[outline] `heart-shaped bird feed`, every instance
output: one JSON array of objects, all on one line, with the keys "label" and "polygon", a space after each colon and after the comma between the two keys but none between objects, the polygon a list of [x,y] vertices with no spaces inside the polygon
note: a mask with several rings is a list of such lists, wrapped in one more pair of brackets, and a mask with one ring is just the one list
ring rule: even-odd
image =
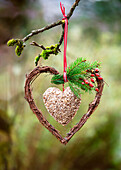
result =
[{"label": "heart-shaped bird feed", "polygon": [[[78,132],[81,128],[86,122],[88,119],[98,106],[100,102],[100,98],[101,98],[104,85],[104,84],[103,80],[100,80],[96,79],[97,83],[98,90],[93,101],[90,103],[86,114],[84,114],[77,124],[72,127],[65,137],[62,137],[59,131],[46,120],[41,111],[36,105],[32,95],[31,83],[36,79],[36,77],[42,73],[46,73],[48,72],[55,75],[59,74],[59,72],[55,69],[51,67],[48,66],[40,67],[39,66],[34,69],[26,76],[25,89],[25,98],[29,104],[31,109],[38,119],[42,125],[50,131],[61,143],[66,145],[76,132]],[[71,90],[67,88],[67,91],[66,89],[65,93]],[[81,100],[77,102],[79,107]],[[59,113],[55,113],[56,115]],[[74,116],[72,113],[72,117]],[[61,121],[62,123],[64,122],[62,121]],[[74,114],[76,113],[75,111]],[[67,122],[66,120],[65,122]]]},{"label": "heart-shaped bird feed", "polygon": [[64,126],[65,125],[69,123],[74,117],[79,108],[81,101],[81,99],[77,98],[77,96],[71,91],[70,87],[67,87],[64,91],[64,92],[60,90],[59,89],[54,87],[51,87],[47,89],[43,95],[43,97],[44,103],[47,109],[50,114],[56,121]]}]

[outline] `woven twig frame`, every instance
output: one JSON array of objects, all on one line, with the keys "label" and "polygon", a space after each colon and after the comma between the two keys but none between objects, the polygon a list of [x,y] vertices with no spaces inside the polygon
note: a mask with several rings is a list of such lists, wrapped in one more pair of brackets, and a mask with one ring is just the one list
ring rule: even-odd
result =
[{"label": "woven twig frame", "polygon": [[104,84],[103,80],[96,80],[97,82],[98,87],[99,91],[97,92],[95,97],[93,101],[89,104],[89,107],[87,113],[83,115],[79,122],[72,128],[71,128],[69,133],[67,133],[66,137],[63,138],[57,129],[50,124],[45,118],[42,113],[41,110],[38,109],[34,101],[32,94],[31,86],[31,82],[35,80],[34,78],[42,73],[44,73],[59,74],[59,72],[55,69],[51,67],[48,66],[40,67],[39,66],[34,69],[27,75],[26,74],[25,89],[25,98],[28,102],[30,106],[31,109],[38,119],[42,125],[50,131],[61,143],[66,145],[75,133],[79,131],[84,124],[85,124],[87,120],[95,110],[98,106],[99,105],[102,94],[103,89],[104,85]]}]

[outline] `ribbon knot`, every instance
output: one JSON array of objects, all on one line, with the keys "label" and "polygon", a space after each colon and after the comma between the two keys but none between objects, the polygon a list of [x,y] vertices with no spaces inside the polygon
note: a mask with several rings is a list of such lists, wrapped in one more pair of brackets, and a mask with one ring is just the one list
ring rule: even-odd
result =
[{"label": "ribbon knot", "polygon": [[[63,76],[64,82],[67,82],[68,81],[67,78],[66,70],[67,66],[66,54],[67,44],[67,40],[68,26],[68,21],[67,17],[65,13],[65,9],[64,5],[60,2],[60,5],[61,11],[63,15],[63,19],[61,20],[65,20],[64,34],[64,55],[63,59],[64,65]],[[64,84],[63,86],[63,92],[64,90]]]}]

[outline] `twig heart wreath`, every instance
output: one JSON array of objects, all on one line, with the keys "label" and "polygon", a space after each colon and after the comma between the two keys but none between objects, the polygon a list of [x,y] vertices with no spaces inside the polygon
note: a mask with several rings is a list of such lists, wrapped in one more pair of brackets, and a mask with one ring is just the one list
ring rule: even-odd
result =
[{"label": "twig heart wreath", "polygon": [[[99,68],[101,63],[96,62],[90,63],[86,61],[86,59],[79,58],[75,61],[67,68],[66,56],[67,38],[68,26],[68,22],[80,0],[76,0],[72,6],[69,13],[65,16],[65,8],[60,2],[60,7],[63,15],[63,19],[59,21],[53,23],[41,29],[35,30],[22,39],[12,39],[7,42],[8,46],[16,46],[15,51],[18,56],[20,56],[22,52],[26,45],[25,42],[35,35],[43,32],[59,25],[62,25],[62,34],[58,43],[49,47],[45,47],[42,45],[40,45],[34,41],[29,44],[42,48],[42,52],[35,59],[35,64],[37,67],[32,70],[26,77],[25,86],[25,98],[29,104],[31,109],[38,119],[42,125],[50,131],[61,143],[66,145],[75,133],[80,130],[82,126],[86,123],[87,120],[99,105],[104,85],[104,81],[100,74]],[[71,128],[69,133],[67,133],[66,137],[62,137],[58,130],[54,127],[46,120],[41,111],[37,107],[34,100],[32,95],[31,84],[41,73],[49,73],[53,75],[52,80],[51,78],[51,83],[58,84],[63,84],[63,93],[58,89],[54,87],[48,88],[43,95],[44,102],[47,109],[50,114],[56,121],[64,126],[70,122],[74,117],[80,105],[81,101],[81,96],[82,90],[86,92],[94,90],[96,93],[94,100],[90,103],[86,114],[84,114],[78,123]],[[47,66],[37,66],[39,61],[40,57],[44,58],[46,60],[52,54],[57,55],[60,51],[60,47],[64,39],[64,65],[63,76],[54,68]],[[68,82],[69,87],[64,90],[64,83]]]}]

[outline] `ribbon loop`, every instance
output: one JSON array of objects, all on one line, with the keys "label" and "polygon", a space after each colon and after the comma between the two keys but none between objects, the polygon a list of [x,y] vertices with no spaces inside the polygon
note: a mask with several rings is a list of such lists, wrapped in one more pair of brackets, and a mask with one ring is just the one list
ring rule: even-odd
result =
[{"label": "ribbon loop", "polygon": [[60,2],[60,5],[61,11],[64,17],[66,17],[65,13],[65,9],[64,5]]},{"label": "ribbon loop", "polygon": [[[60,5],[61,11],[63,15],[63,19],[61,20],[65,20],[64,34],[64,54],[63,59],[64,65],[63,63],[64,67],[63,74],[64,83],[68,81],[67,78],[66,70],[67,66],[66,54],[67,44],[67,40],[68,26],[68,21],[67,17],[65,13],[65,9],[64,5],[60,2]],[[63,92],[64,90],[64,84],[63,86]]]}]

